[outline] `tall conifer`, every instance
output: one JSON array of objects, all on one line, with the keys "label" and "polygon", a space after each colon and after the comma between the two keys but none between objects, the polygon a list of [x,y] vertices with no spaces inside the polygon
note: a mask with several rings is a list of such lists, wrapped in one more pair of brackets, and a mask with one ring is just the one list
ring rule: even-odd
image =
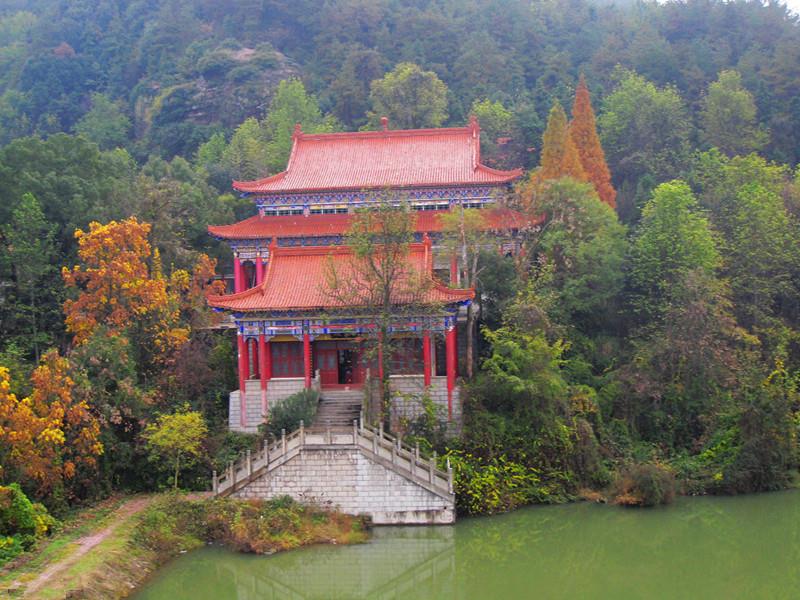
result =
[{"label": "tall conifer", "polygon": [[546,129],[544,133],[540,165],[537,175],[540,180],[555,179],[568,176],[580,180],[587,180],[583,169],[577,149],[570,136],[566,114],[560,103],[556,100],[549,115]]},{"label": "tall conifer", "polygon": [[572,120],[569,126],[570,136],[576,147],[587,180],[592,182],[601,200],[615,209],[616,192],[612,185],[610,172],[605,159],[604,152],[597,134],[595,116],[591,103],[588,89],[583,74],[581,74],[576,91],[572,112]]}]

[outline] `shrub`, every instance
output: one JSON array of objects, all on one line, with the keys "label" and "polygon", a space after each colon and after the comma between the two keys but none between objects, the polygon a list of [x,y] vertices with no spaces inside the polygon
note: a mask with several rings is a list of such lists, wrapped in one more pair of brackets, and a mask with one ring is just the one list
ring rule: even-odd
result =
[{"label": "shrub", "polygon": [[154,503],[141,514],[133,536],[135,542],[156,553],[161,559],[175,555],[182,551],[193,549],[202,546],[207,536],[204,503],[187,501],[176,494],[171,494]]},{"label": "shrub", "polygon": [[632,466],[619,478],[616,484],[614,503],[626,506],[639,506],[648,507],[671,503],[675,496],[675,478],[671,469],[658,463],[640,463]]},{"label": "shrub", "polygon": [[17,537],[11,536],[4,536],[0,535],[0,566],[16,557],[24,551],[21,541]]},{"label": "shrub", "polygon": [[31,548],[37,539],[47,535],[53,528],[57,522],[47,511],[45,507],[38,503],[31,503],[18,484],[13,483],[8,486],[0,486],[0,565],[16,556],[23,551]]},{"label": "shrub", "polygon": [[237,65],[236,61],[232,57],[229,51],[221,50],[215,50],[203,56],[197,63],[197,68],[204,77],[211,79],[222,76]]},{"label": "shrub", "polygon": [[454,475],[454,488],[457,506],[460,512],[471,515],[490,514],[505,512],[533,502],[544,503],[552,500],[548,486],[542,484],[538,471],[510,459],[505,455],[490,459],[484,459],[465,452],[450,450],[442,459],[443,464],[449,459]]},{"label": "shrub", "polygon": [[288,433],[298,428],[301,420],[307,425],[311,423],[317,410],[319,398],[319,391],[308,389],[294,394],[274,405],[270,412],[269,422],[266,426],[267,432],[278,438],[283,428]]}]

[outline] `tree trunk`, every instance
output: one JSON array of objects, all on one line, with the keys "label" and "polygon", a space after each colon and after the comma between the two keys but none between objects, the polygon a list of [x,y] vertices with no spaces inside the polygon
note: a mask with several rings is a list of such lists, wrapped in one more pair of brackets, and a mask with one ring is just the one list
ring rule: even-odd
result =
[{"label": "tree trunk", "polygon": [[473,377],[474,353],[474,324],[475,316],[473,304],[471,302],[467,307],[467,314],[466,327],[467,331],[466,338],[466,375],[469,380]]},{"label": "tree trunk", "polygon": [[179,468],[180,460],[180,455],[176,455],[176,461],[174,475],[174,490],[177,491],[178,487]]}]

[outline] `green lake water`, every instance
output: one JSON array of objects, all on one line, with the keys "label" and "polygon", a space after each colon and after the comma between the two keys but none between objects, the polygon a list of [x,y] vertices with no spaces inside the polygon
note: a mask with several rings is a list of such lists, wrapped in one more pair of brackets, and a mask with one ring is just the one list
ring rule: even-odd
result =
[{"label": "green lake water", "polygon": [[402,599],[653,598],[800,598],[800,491],[727,498],[680,498],[673,506],[659,509],[630,509],[582,503],[563,506],[527,508],[502,516],[462,520],[454,526],[377,528],[368,544],[347,547],[319,546],[268,556],[242,555],[210,547],[181,556],[160,571],[134,598],[140,600],[355,599],[359,598]]}]

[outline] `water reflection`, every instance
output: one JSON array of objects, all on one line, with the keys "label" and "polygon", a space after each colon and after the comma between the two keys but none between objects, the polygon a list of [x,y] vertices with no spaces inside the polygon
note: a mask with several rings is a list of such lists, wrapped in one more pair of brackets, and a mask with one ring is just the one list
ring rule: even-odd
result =
[{"label": "water reflection", "polygon": [[464,520],[452,527],[405,527],[376,529],[368,544],[346,547],[322,546],[266,557],[239,555],[212,548],[189,554],[169,565],[136,599],[274,599],[430,598],[452,600],[479,598],[792,598],[800,596],[800,492],[791,492],[734,498],[683,499],[676,506],[661,510],[630,510],[585,504],[557,507],[537,507],[498,517]]}]

